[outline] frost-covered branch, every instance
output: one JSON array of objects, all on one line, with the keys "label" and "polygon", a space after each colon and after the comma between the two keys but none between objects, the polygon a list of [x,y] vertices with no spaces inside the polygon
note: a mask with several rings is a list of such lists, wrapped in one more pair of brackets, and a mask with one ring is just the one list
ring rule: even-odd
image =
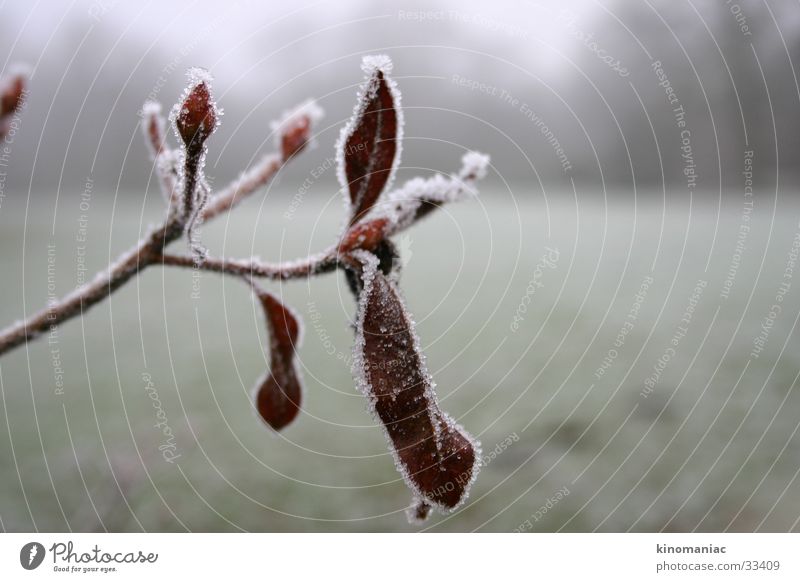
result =
[{"label": "frost-covered branch", "polygon": [[270,339],[269,346],[270,369],[257,381],[254,397],[256,408],[263,421],[273,430],[278,431],[293,421],[300,411],[302,392],[301,375],[295,363],[295,354],[302,341],[302,330],[301,319],[295,311],[283,304],[277,296],[251,282],[251,286],[263,309]]},{"label": "frost-covered branch", "polygon": [[264,262],[257,258],[243,259],[234,259],[207,257],[202,263],[196,263],[193,257],[165,253],[154,260],[166,266],[173,266],[189,268],[196,268],[201,270],[237,276],[264,278],[275,280],[286,280],[310,277],[316,275],[335,271],[338,265],[336,254],[328,252],[296,261],[281,263],[270,263]]},{"label": "frost-covered branch", "polygon": [[[15,323],[0,331],[0,355],[20,346],[66,321],[81,314],[107,297],[148,266],[161,262],[166,247],[186,233],[193,216],[197,220],[205,192],[197,192],[203,181],[201,172],[206,140],[218,125],[218,118],[221,113],[211,99],[210,77],[196,69],[190,72],[190,83],[182,98],[173,110],[173,122],[176,134],[183,143],[183,165],[176,164],[179,155],[167,145],[160,105],[149,102],[143,109],[143,133],[156,167],[169,210],[163,223],[152,229],[145,237],[87,284],[77,288],[63,298],[56,300],[24,320]],[[0,81],[0,137],[8,119],[21,107],[25,94],[26,76],[21,71]],[[275,171],[263,171],[256,180],[240,178],[222,192],[235,192],[244,181],[249,192],[266,183],[274,176]],[[293,132],[291,136],[281,138],[297,144],[312,130],[312,123],[321,117],[321,110],[316,108],[313,118],[309,118],[304,131],[298,132],[296,125],[286,125],[286,132]],[[203,211],[202,218],[206,220],[232,208],[234,203],[217,203],[212,214]],[[279,154],[270,154],[272,158],[290,160],[303,146],[295,145],[295,151],[286,156]],[[196,256],[188,260],[196,264]]]},{"label": "frost-covered branch", "polygon": [[392,69],[391,59],[384,55],[364,57],[362,65],[366,78],[360,88],[355,108],[351,119],[341,132],[336,148],[338,165],[337,174],[341,187],[349,194],[350,226],[360,220],[376,203],[384,190],[390,186],[400,161],[403,126],[402,110],[400,106],[400,93],[390,76]]},{"label": "frost-covered branch", "polygon": [[54,328],[73,317],[80,315],[94,305],[102,301],[153,262],[154,257],[159,256],[161,249],[182,235],[183,229],[176,217],[154,230],[133,248],[122,255],[103,272],[99,274],[89,283],[76,289],[71,293],[61,299],[52,302],[46,307],[27,319],[14,324],[0,332],[0,355]]},{"label": "frost-covered branch", "polygon": [[446,177],[440,174],[425,179],[415,178],[405,183],[402,187],[387,194],[385,202],[373,211],[375,215],[393,216],[396,224],[392,234],[402,231],[445,204],[458,201],[478,194],[474,184],[486,176],[489,164],[489,156],[477,152],[469,151],[462,158],[462,167],[458,173]]},{"label": "frost-covered branch", "polygon": [[[210,75],[199,69],[191,69],[189,85],[169,116],[181,147],[175,151],[168,147],[159,105],[147,104],[143,111],[143,130],[168,207],[164,222],[92,281],[28,319],[0,332],[0,355],[97,304],[145,268],[154,264],[203,270],[236,277],[249,284],[264,312],[269,338],[269,368],[256,382],[253,405],[261,418],[272,430],[282,430],[299,416],[303,382],[295,356],[303,337],[300,317],[273,294],[261,288],[255,279],[282,280],[301,279],[342,269],[357,302],[356,335],[352,370],[358,386],[385,431],[395,461],[414,498],[408,515],[413,522],[425,519],[433,508],[451,512],[463,503],[479,468],[480,444],[440,408],[413,323],[400,292],[398,251],[391,238],[438,207],[476,194],[475,183],[486,175],[490,158],[474,151],[463,155],[461,171],[453,175],[413,179],[394,191],[388,191],[400,162],[403,121],[400,92],[391,77],[392,64],[387,56],[364,57],[362,68],[365,74],[351,119],[343,128],[336,146],[337,176],[347,197],[348,215],[339,239],[322,252],[296,261],[269,263],[256,258],[211,258],[196,238],[197,226],[231,209],[272,179],[286,163],[306,148],[312,140],[313,127],[323,114],[313,101],[307,101],[272,124],[277,153],[267,154],[217,195],[212,195],[203,173],[208,140],[217,128],[222,113],[212,98]],[[18,108],[25,82],[21,76],[15,83],[1,85],[0,123]],[[166,252],[167,246],[185,234],[190,242],[191,256]]]},{"label": "frost-covered branch", "polygon": [[149,100],[143,107],[143,122],[142,126],[145,138],[145,142],[149,147],[152,159],[154,163],[155,171],[158,176],[163,196],[170,211],[177,205],[178,192],[177,185],[179,174],[177,164],[177,153],[170,149],[166,143],[165,126],[165,120],[161,112],[161,104]]}]

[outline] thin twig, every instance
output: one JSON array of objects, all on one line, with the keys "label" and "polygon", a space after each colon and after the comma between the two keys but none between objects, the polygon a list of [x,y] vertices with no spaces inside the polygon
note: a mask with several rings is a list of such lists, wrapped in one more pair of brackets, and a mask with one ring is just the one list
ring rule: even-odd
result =
[{"label": "thin twig", "polygon": [[[5,353],[81,314],[110,295],[149,265],[160,262],[172,264],[164,260],[163,251],[168,245],[181,237],[185,228],[185,217],[171,208],[164,223],[154,229],[134,247],[123,254],[103,272],[98,274],[93,281],[76,289],[66,296],[52,302],[46,307],[31,316],[0,331],[0,355]],[[275,153],[264,157],[257,166],[227,187],[208,205],[202,215],[204,221],[232,208],[243,198],[273,178],[282,165],[281,157]],[[297,263],[293,269],[275,269],[268,265],[254,271],[259,276],[285,279],[298,278],[305,268],[309,275],[335,268],[335,260],[333,265],[327,264]],[[250,272],[246,263],[236,264],[224,260],[219,263],[212,262],[201,267],[207,270]],[[153,139],[148,141],[158,156],[167,154],[156,135],[148,135]],[[176,257],[175,266],[198,266],[194,257]],[[195,188],[193,183],[183,183],[186,189]]]},{"label": "thin twig", "polygon": [[180,221],[173,217],[154,230],[134,247],[119,257],[105,272],[98,274],[92,282],[78,288],[68,295],[51,303],[44,309],[25,320],[14,324],[0,332],[0,355],[47,331],[51,330],[63,322],[84,312],[110,295],[146,267],[154,263],[154,258],[160,256],[162,249],[182,235],[183,227]]},{"label": "thin twig", "polygon": [[256,259],[231,259],[207,257],[202,263],[196,263],[193,257],[180,255],[164,254],[155,258],[154,262],[169,266],[177,266],[233,275],[257,277],[278,280],[286,280],[304,278],[333,271],[339,266],[335,251],[331,250],[320,254],[296,261],[280,263],[266,263]]},{"label": "thin twig", "polygon": [[229,210],[269,181],[284,163],[279,155],[271,153],[261,158],[257,164],[250,170],[246,172],[222,191],[211,199],[201,213],[201,218],[205,222],[224,212]]},{"label": "thin twig", "polygon": [[[17,347],[80,314],[106,298],[146,267],[158,263],[183,267],[199,268],[203,270],[284,280],[306,277],[335,270],[337,259],[328,252],[293,263],[273,264],[242,260],[208,259],[199,264],[194,257],[171,255],[162,253],[169,244],[180,238],[184,231],[184,217],[172,212],[165,223],[156,228],[135,247],[125,253],[90,283],[78,288],[63,298],[54,302],[25,320],[14,324],[0,331],[0,355]],[[204,222],[232,208],[243,198],[268,182],[273,178],[282,165],[281,157],[275,153],[264,157],[255,167],[227,187],[209,203],[202,215]],[[185,188],[194,188],[189,183]]]},{"label": "thin twig", "polygon": [[[159,262],[181,266],[198,267],[194,257],[163,256],[163,251],[169,244],[180,238],[184,231],[184,217],[171,213],[165,223],[157,227],[136,246],[125,253],[90,283],[80,287],[61,299],[57,300],[25,320],[15,323],[0,332],[0,356],[76,316],[103,300],[146,267]],[[270,265],[243,261],[209,260],[199,265],[202,269],[220,272],[251,273],[256,276],[278,279],[292,279],[334,270],[337,263],[312,258],[290,265]],[[243,197],[269,181],[281,166],[280,156],[266,156],[253,172],[249,172],[229,186],[210,203],[203,215],[204,219],[212,218],[222,212],[230,209]]]},{"label": "thin twig", "polygon": [[143,109],[143,130],[146,143],[149,147],[155,170],[159,178],[163,196],[169,206],[177,206],[178,200],[178,177],[174,166],[175,154],[166,144],[165,127],[166,122],[161,112],[161,105],[151,101],[146,103]]}]

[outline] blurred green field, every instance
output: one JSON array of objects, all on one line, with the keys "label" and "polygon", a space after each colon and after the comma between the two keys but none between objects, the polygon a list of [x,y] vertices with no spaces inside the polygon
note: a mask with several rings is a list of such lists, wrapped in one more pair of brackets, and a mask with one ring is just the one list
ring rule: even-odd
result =
[{"label": "blurred green field", "polygon": [[[800,282],[793,281],[758,359],[750,353],[779,288],[798,227],[800,206],[786,200],[758,199],[728,298],[721,296],[740,234],[741,199],[732,194],[719,211],[716,199],[675,194],[665,205],[660,197],[604,201],[602,195],[548,194],[518,188],[513,197],[496,192],[440,212],[398,240],[405,262],[402,284],[445,409],[482,441],[487,462],[466,505],[452,515],[435,515],[422,529],[437,531],[574,531],[797,530],[800,513],[800,467],[797,318],[800,313]],[[304,413],[281,436],[271,435],[253,414],[249,392],[265,367],[263,319],[244,284],[214,275],[153,268],[82,318],[0,359],[0,518],[6,531],[413,531],[403,513],[411,498],[349,373],[354,305],[340,275],[271,286],[307,320],[301,358],[306,388]],[[61,193],[55,213],[53,201],[6,196],[0,209],[0,255],[3,277],[0,324],[42,307],[48,298],[48,257],[59,297],[75,285],[84,259],[88,278],[159,218],[158,202],[151,198],[143,208],[136,192],[113,199],[97,192],[82,210],[80,193]],[[287,218],[292,192],[275,191],[202,229],[203,240],[215,255],[290,259],[324,248],[338,231],[341,207],[337,199],[308,198]],[[174,438],[176,462],[166,462],[159,448],[166,442],[146,387],[150,378]],[[621,346],[614,343],[648,276],[654,279]],[[698,281],[706,281],[684,336],[671,343]],[[644,382],[671,344],[675,352],[645,398]],[[544,513],[533,515],[563,487],[570,491]],[[604,374],[595,375],[612,348],[617,350]],[[536,268],[546,254],[557,259]]]}]

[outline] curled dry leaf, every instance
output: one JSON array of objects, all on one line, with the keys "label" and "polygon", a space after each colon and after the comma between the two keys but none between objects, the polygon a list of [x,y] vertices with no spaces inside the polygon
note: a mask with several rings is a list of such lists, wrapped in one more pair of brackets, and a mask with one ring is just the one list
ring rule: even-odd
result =
[{"label": "curled dry leaf", "polygon": [[422,520],[431,506],[447,511],[456,508],[465,498],[479,468],[479,444],[439,407],[432,380],[427,371],[411,319],[394,284],[379,270],[377,257],[364,251],[356,251],[349,256],[351,268],[358,271],[362,284],[359,302],[353,370],[360,389],[367,397],[372,409],[384,428],[398,468],[418,500],[412,514]]},{"label": "curled dry leaf", "polygon": [[282,303],[272,294],[260,288],[255,289],[264,311],[269,334],[270,354],[270,369],[259,381],[255,389],[255,402],[258,413],[267,424],[277,432],[293,421],[300,409],[302,394],[301,378],[294,362],[295,350],[300,346],[301,324],[297,315]]},{"label": "curled dry leaf", "polygon": [[393,82],[388,76],[391,71],[391,61],[385,56],[365,57],[362,67],[368,77],[361,89],[358,102],[351,120],[344,128],[337,144],[338,170],[340,183],[349,194],[351,212],[350,224],[354,224],[371,209],[389,183],[399,162],[400,144],[402,136],[402,114],[400,108],[400,95]]}]

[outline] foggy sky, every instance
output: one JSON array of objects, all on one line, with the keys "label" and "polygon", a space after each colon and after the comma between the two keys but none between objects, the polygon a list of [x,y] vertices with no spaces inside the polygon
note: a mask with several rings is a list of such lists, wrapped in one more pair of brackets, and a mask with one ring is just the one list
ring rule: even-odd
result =
[{"label": "foggy sky", "polygon": [[[224,3],[113,2],[47,2],[3,4],[0,35],[4,71],[14,63],[27,63],[32,69],[31,95],[13,142],[6,190],[49,196],[57,190],[80,190],[89,178],[97,189],[142,189],[151,181],[151,166],[140,136],[138,112],[146,98],[157,98],[168,110],[180,94],[188,66],[209,68],[215,78],[215,94],[224,110],[223,125],[210,144],[208,174],[224,182],[272,146],[268,123],[285,109],[311,96],[326,110],[315,151],[309,152],[280,178],[293,185],[332,155],[334,141],[353,108],[363,54],[386,53],[392,57],[405,108],[406,132],[401,176],[456,170],[464,149],[478,149],[492,155],[496,179],[541,188],[571,188],[571,183],[598,189],[660,191],[663,182],[671,192],[740,188],[744,151],[753,151],[759,187],[793,186],[798,174],[800,91],[793,65],[800,62],[800,10],[785,2],[567,2],[362,2]],[[696,185],[687,184],[686,130]],[[332,171],[323,183],[335,189]]]}]

